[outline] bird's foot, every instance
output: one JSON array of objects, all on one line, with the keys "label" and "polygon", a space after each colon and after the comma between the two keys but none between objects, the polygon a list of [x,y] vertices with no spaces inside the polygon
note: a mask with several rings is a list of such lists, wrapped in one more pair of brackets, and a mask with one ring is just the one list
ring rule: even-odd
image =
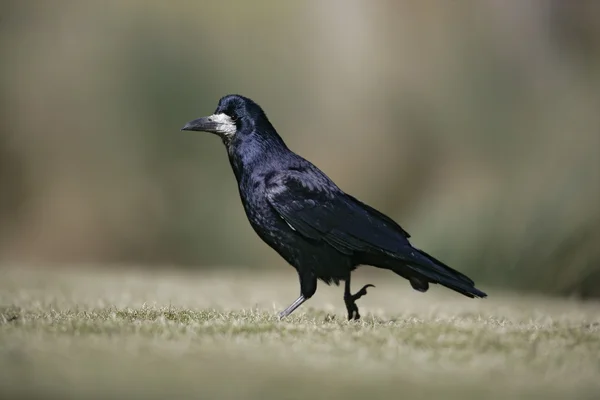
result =
[{"label": "bird's foot", "polygon": [[356,320],[360,319],[360,316],[358,308],[355,301],[359,299],[363,296],[367,294],[367,288],[372,287],[376,287],[371,284],[367,284],[359,291],[352,295],[345,295],[344,298],[348,313],[348,320]]}]

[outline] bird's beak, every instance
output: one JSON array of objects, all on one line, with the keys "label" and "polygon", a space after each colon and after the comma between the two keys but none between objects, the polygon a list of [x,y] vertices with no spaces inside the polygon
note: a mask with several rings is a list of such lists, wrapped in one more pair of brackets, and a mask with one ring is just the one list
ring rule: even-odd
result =
[{"label": "bird's beak", "polygon": [[208,117],[204,117],[193,120],[185,124],[185,126],[180,130],[185,131],[201,131],[213,133],[217,133],[220,123],[213,118],[213,115]]},{"label": "bird's beak", "polygon": [[223,113],[217,113],[219,114],[214,114],[207,117],[204,117],[188,122],[181,130],[196,131],[201,131],[213,133],[225,138],[231,139],[236,133],[237,129],[235,121],[229,116]]}]

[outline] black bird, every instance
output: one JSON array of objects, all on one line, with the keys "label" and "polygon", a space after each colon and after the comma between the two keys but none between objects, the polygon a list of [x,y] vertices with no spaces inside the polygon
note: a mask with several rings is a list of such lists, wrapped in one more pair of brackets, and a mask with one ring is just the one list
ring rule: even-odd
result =
[{"label": "black bird", "polygon": [[370,265],[390,270],[408,280],[414,289],[423,292],[427,291],[430,283],[440,284],[471,298],[486,297],[485,293],[475,288],[472,280],[421,250],[413,247],[407,239],[411,236],[389,217],[344,192],[316,166],[290,150],[276,131],[259,105],[250,99],[239,95],[227,95],[221,99],[213,115],[188,122],[181,130],[210,132],[220,136],[226,148],[232,168],[238,183],[241,200],[250,223],[257,235],[298,271],[300,285],[300,297],[279,314],[280,319],[287,316],[316,293],[318,278],[328,284],[345,281],[344,299],[349,319],[360,319],[356,300],[366,294],[367,284],[355,294],[350,293],[351,272],[360,265]]}]

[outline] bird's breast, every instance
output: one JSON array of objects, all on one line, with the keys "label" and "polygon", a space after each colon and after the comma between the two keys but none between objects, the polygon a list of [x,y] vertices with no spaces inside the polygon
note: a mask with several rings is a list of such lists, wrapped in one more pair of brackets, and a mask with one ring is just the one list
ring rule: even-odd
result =
[{"label": "bird's breast", "polygon": [[278,247],[284,245],[287,241],[291,242],[295,233],[272,207],[267,199],[264,182],[261,180],[246,179],[240,181],[239,188],[241,200],[247,217],[252,227],[262,240],[272,247]]}]

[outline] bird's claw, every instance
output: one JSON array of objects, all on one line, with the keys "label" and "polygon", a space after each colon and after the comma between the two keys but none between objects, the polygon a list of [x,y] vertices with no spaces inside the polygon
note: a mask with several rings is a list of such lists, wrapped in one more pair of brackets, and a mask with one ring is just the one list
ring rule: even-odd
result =
[{"label": "bird's claw", "polygon": [[360,290],[350,297],[355,301],[361,298],[363,296],[367,294],[367,288],[371,287],[375,288],[375,285],[370,284],[366,284],[368,285],[363,286]]},{"label": "bird's claw", "polygon": [[360,315],[358,309],[358,308],[355,303],[351,303],[353,304],[347,306],[348,310],[348,321],[357,320],[361,319],[360,318]]},{"label": "bird's claw", "polygon": [[355,302],[363,296],[367,294],[367,288],[372,287],[376,287],[372,284],[368,284],[363,286],[359,291],[352,295],[345,297],[344,301],[345,300],[348,312],[348,320],[359,320],[360,316],[358,308]]}]

